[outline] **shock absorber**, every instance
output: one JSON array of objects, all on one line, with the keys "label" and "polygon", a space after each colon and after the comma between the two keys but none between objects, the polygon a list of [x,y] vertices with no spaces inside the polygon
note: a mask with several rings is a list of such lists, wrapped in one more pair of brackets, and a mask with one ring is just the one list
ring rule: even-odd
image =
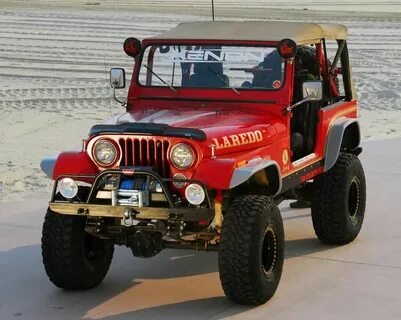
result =
[{"label": "shock absorber", "polygon": [[222,192],[221,190],[216,190],[216,193],[214,201],[214,210],[215,208],[214,222],[215,228],[220,232],[223,223],[222,206],[223,197]]}]

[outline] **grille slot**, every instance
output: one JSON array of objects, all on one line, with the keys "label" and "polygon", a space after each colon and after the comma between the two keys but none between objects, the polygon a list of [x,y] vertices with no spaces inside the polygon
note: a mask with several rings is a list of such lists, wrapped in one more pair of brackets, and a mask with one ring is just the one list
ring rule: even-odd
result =
[{"label": "grille slot", "polygon": [[119,139],[119,144],[121,148],[122,152],[121,166],[146,166],[153,167],[157,173],[164,177],[169,177],[169,165],[167,159],[167,151],[170,143],[166,140],[139,138],[130,138],[126,137]]}]

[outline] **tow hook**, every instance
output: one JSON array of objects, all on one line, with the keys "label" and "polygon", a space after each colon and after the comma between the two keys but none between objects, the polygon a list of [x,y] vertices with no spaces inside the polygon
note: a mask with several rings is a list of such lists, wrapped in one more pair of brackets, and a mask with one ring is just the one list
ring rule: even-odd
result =
[{"label": "tow hook", "polygon": [[136,213],[131,209],[127,208],[124,212],[123,224],[128,227],[131,226],[135,225],[138,221],[134,219]]}]

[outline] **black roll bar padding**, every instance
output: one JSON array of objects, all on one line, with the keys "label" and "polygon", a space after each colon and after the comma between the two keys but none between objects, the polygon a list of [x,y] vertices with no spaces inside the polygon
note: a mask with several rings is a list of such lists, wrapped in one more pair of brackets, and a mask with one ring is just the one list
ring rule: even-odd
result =
[{"label": "black roll bar padding", "polygon": [[345,95],[347,101],[350,101],[353,97],[352,87],[351,74],[348,51],[347,45],[347,41],[343,39],[344,43],[344,46],[342,54],[340,58],[341,58],[342,77],[343,77]]},{"label": "black roll bar padding", "polygon": [[325,60],[326,77],[326,79],[324,79],[324,83],[326,87],[326,91],[328,92],[330,101],[332,100],[332,95],[330,87],[330,78],[328,66],[328,61],[326,43],[325,38],[322,39],[323,44],[323,48],[324,52]]}]

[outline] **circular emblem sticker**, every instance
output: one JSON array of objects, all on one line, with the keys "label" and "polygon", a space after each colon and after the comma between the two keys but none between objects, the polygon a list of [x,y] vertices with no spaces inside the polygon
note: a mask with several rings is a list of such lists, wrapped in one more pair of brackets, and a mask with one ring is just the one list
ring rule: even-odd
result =
[{"label": "circular emblem sticker", "polygon": [[273,88],[277,89],[281,87],[281,81],[279,80],[275,80],[272,84]]},{"label": "circular emblem sticker", "polygon": [[282,161],[284,165],[287,165],[289,158],[289,154],[287,149],[284,149],[282,155]]}]

